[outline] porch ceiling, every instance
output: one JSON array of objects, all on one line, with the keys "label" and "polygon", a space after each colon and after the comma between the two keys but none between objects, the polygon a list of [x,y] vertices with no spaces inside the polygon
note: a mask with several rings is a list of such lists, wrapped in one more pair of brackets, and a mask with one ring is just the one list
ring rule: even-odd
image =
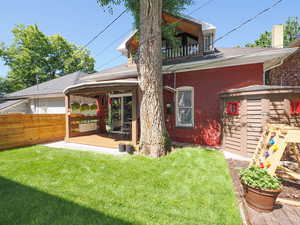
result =
[{"label": "porch ceiling", "polygon": [[138,80],[136,79],[128,79],[126,80],[115,80],[111,81],[93,82],[82,83],[82,84],[71,86],[67,88],[64,90],[64,94],[69,95],[75,95],[89,97],[94,97],[114,91],[131,91],[136,90],[136,88],[138,84]]}]

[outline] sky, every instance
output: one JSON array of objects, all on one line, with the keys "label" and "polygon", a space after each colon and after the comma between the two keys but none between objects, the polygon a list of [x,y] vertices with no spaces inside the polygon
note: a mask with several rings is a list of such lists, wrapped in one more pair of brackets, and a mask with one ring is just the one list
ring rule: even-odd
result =
[{"label": "sky", "polygon": [[[16,24],[24,24],[26,25],[37,24],[42,32],[48,35],[60,34],[69,41],[79,45],[84,45],[124,10],[123,6],[115,7],[112,15],[97,4],[97,0],[28,0],[24,1],[16,0],[10,0],[8,1],[1,1],[0,26],[0,41],[8,45],[12,43],[13,36],[11,31]],[[184,13],[193,17],[199,20],[214,24],[217,28],[217,38],[259,12],[264,9],[271,6],[276,0],[214,0],[208,5],[192,14],[189,13],[193,11],[208,0],[194,0],[194,4],[188,6]],[[216,43],[216,47],[229,47],[242,46],[253,41],[258,38],[260,33],[271,29],[273,25],[286,23],[285,22],[289,16],[300,16],[300,0],[285,0],[270,11],[256,19],[242,28],[231,34],[224,39]],[[129,34],[133,27],[133,19],[130,12],[124,15],[88,47],[91,53],[95,58],[96,62],[95,69],[100,70],[105,69],[126,62],[126,58],[121,56],[116,49]],[[0,76],[5,77],[10,69],[0,60]]]}]

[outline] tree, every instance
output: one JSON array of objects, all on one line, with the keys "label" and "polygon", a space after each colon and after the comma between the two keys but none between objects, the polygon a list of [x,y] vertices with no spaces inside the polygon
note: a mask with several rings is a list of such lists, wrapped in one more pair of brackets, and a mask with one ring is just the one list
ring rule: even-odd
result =
[{"label": "tree", "polygon": [[1,81],[2,86],[9,92],[15,91],[34,85],[38,82],[42,82],[56,78],[60,76],[80,70],[86,72],[94,72],[94,59],[90,56],[88,51],[79,47],[72,43],[67,42],[63,37],[59,35],[47,36],[40,31],[37,25],[23,26],[25,25],[17,25],[12,31],[14,38],[13,42],[8,48],[2,43],[0,46],[0,56],[8,67],[9,66],[10,70],[6,79]]},{"label": "tree", "polygon": [[[289,17],[284,26],[284,47],[287,47],[291,42],[295,40],[300,33],[300,24],[298,20],[298,17]],[[252,43],[246,44],[246,47],[270,47],[272,42],[272,33],[267,31],[266,31],[260,35],[259,39],[255,40],[255,43]]]},{"label": "tree", "polygon": [[[162,30],[164,30],[162,26],[162,10],[166,11],[170,13],[177,14],[183,9],[185,5],[191,4],[191,0],[125,0],[121,1],[105,0],[97,0],[101,5],[111,7],[112,4],[120,4],[121,2],[125,3],[125,6],[130,9],[135,19],[135,24],[139,30],[139,46],[137,68],[138,66],[139,78],[140,82],[139,85],[141,96],[140,115],[141,131],[140,144],[142,153],[154,157],[159,157],[165,155],[169,149],[168,150],[169,137],[166,129],[164,117],[163,100],[162,60],[161,54],[162,36]],[[165,32],[169,34],[171,32]]]}]

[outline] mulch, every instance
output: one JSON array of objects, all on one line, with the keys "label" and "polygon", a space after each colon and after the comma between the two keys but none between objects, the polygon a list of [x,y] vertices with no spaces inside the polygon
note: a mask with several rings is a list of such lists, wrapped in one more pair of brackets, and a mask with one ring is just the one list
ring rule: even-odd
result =
[{"label": "mulch", "polygon": [[[240,183],[239,176],[239,168],[244,168],[248,166],[249,162],[245,161],[241,161],[229,159],[227,160],[229,168],[233,181],[235,188],[235,192],[239,202],[239,206],[241,210],[243,219],[245,224],[257,225],[270,224],[300,224],[300,207],[298,207],[287,205],[279,205],[274,209],[272,213],[262,213],[255,210],[249,207],[245,201],[243,197],[243,192],[242,187]],[[283,190],[279,196],[281,198],[300,201],[300,181],[284,180],[283,183]],[[299,223],[295,223],[295,221],[299,221]]]}]

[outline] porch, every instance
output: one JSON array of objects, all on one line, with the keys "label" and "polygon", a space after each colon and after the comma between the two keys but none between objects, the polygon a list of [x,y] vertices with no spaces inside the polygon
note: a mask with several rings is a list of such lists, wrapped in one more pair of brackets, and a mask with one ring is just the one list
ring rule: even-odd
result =
[{"label": "porch", "polygon": [[136,146],[138,145],[138,128],[137,107],[138,103],[137,98],[137,79],[127,79],[125,80],[119,80],[96,82],[90,82],[72,86],[67,88],[65,91],[66,119],[66,134],[65,141],[71,143],[90,145],[100,147],[117,148],[120,143]]}]

